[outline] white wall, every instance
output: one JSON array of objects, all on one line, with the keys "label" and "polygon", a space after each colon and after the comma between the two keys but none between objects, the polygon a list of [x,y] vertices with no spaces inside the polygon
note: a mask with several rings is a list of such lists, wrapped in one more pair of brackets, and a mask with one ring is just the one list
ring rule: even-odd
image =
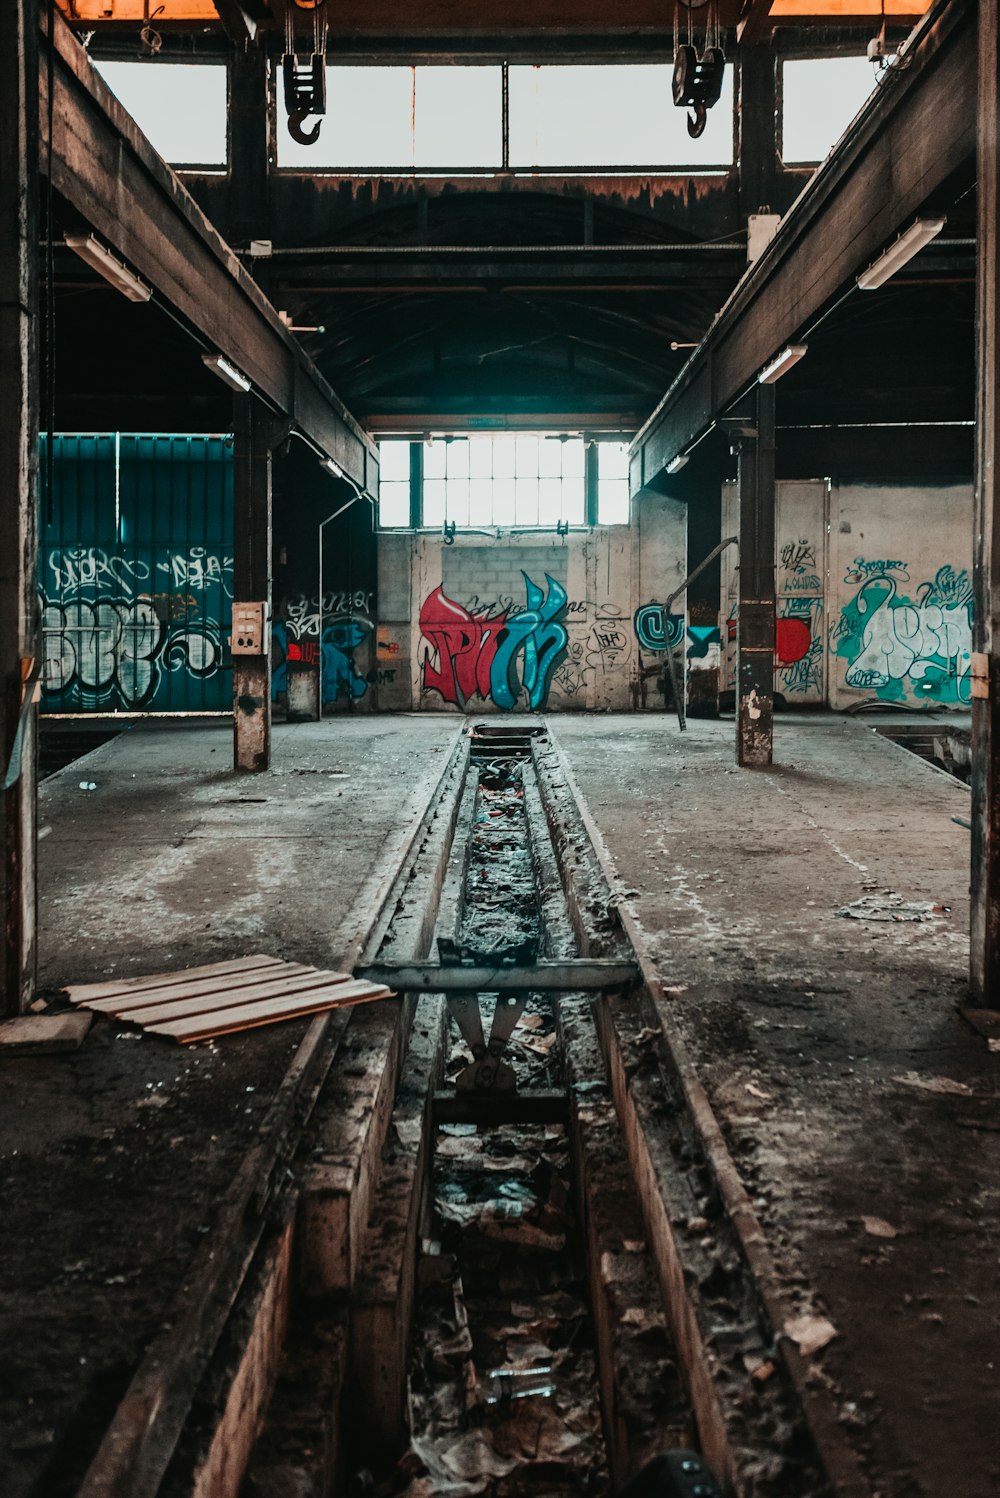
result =
[{"label": "white wall", "polygon": [[[971,640],[972,491],[970,486],[833,485],[820,481],[777,484],[776,575],[779,615],[775,688],[792,704],[833,706],[842,709],[866,700],[934,707],[967,707]],[[735,620],[737,586],[735,549],[729,550],[723,568],[723,618]],[[736,528],[736,485],[726,484],[722,495],[727,527]],[[733,688],[735,642],[728,641],[724,685]]]}]

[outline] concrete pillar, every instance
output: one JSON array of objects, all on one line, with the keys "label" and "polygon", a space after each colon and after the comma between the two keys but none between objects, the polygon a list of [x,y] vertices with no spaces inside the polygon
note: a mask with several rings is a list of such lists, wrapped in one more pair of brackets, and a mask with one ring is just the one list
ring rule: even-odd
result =
[{"label": "concrete pillar", "polygon": [[1000,292],[1000,165],[998,161],[998,132],[1000,128],[1000,46],[996,5],[979,4],[979,90],[977,160],[978,227],[977,280],[977,422],[974,521],[974,608],[972,678],[972,753],[970,986],[975,1003],[1000,1009],[1000,718],[1000,659],[995,648],[1000,637],[1000,476],[997,471],[1000,416],[1000,382],[998,378],[998,296]]},{"label": "concrete pillar", "polygon": [[[28,0],[7,0],[0,8],[0,405],[0,784],[7,779],[25,695],[23,676],[36,668],[39,651],[37,614],[38,330],[38,6]],[[0,907],[3,921],[4,960],[0,975],[0,1008],[8,1015],[24,1010],[33,995],[36,967],[37,750],[35,709],[30,706],[22,729],[19,779],[0,795],[4,854],[0,867]]]},{"label": "concrete pillar", "polygon": [[[273,422],[269,412],[252,394],[236,395],[234,418],[234,622],[232,642],[234,709],[234,767],[237,771],[258,772],[269,768],[271,729],[271,671],[269,618],[271,607],[272,555],[272,468]],[[240,604],[264,604],[265,625],[259,653],[241,653],[236,620]]]},{"label": "concrete pillar", "polygon": [[740,537],[736,692],[737,706],[737,763],[746,767],[768,766],[773,760],[773,696],[775,621],[775,391],[772,385],[757,385],[753,413],[738,440],[739,533]]}]

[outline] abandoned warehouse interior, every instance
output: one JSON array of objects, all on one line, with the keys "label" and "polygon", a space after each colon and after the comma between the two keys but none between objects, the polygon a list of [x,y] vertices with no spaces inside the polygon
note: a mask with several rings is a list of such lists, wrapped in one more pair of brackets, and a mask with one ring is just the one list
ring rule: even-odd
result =
[{"label": "abandoned warehouse interior", "polygon": [[1000,25],[994,0],[503,0],[489,8],[448,0],[5,0],[0,16],[0,754],[3,771],[0,1492],[4,1498],[529,1498],[940,1498],[1000,1494],[1000,796],[993,778],[994,620],[1000,613],[997,332],[1000,261]]}]

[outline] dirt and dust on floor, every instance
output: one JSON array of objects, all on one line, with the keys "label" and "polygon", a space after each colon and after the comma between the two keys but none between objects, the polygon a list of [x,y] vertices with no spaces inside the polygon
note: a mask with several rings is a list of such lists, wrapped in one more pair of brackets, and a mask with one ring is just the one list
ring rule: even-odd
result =
[{"label": "dirt and dust on floor", "polygon": [[[0,1248],[0,1492],[7,1498],[73,1494],[145,1345],[173,1304],[187,1268],[209,1230],[220,1196],[253,1143],[308,1025],[303,1019],[185,1049],[108,1016],[98,1016],[78,1049],[56,1055],[5,1054],[0,1062],[0,1208],[6,1228]],[[364,920],[365,893],[384,885],[401,839],[423,810],[458,731],[453,718],[340,721],[275,730],[273,769],[250,780],[230,773],[231,725],[143,725],[107,743],[46,781],[41,793],[41,931],[42,1015],[67,1011],[60,985],[168,970],[259,952],[338,967],[355,922]]]},{"label": "dirt and dust on floor", "polygon": [[816,1375],[829,1383],[843,1424],[864,1452],[871,1492],[883,1498],[933,1498],[950,1489],[967,1498],[993,1498],[1000,1489],[1000,1437],[994,1416],[1000,1397],[1000,1279],[996,1246],[1000,1232],[1000,1057],[967,1019],[969,790],[877,733],[872,723],[828,716],[776,720],[774,767],[760,772],[735,767],[732,723],[691,722],[682,736],[668,719],[551,720],[665,987],[660,1016],[693,1059],[788,1290],[836,1333],[816,1356]]}]

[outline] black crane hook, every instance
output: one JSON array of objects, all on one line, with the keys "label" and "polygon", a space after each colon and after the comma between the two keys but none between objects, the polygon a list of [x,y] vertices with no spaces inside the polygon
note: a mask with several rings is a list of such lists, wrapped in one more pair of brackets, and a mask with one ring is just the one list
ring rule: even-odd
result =
[{"label": "black crane hook", "polygon": [[322,118],[316,118],[314,125],[308,129],[303,128],[303,122],[313,111],[307,109],[292,112],[288,117],[287,123],[290,136],[297,142],[303,145],[312,145],[319,139],[322,122]]}]

